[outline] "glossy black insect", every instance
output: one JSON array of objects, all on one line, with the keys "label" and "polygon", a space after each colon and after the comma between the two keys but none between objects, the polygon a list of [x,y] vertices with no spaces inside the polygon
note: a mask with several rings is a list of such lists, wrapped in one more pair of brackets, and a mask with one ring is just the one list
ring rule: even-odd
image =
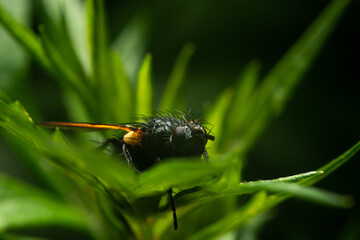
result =
[{"label": "glossy black insect", "polygon": [[[203,156],[206,161],[209,158],[205,147],[208,140],[215,140],[214,136],[209,134],[204,126],[206,122],[192,119],[190,115],[179,112],[175,113],[160,113],[150,117],[142,117],[139,122],[115,125],[109,124],[78,123],[64,122],[38,122],[37,124],[45,127],[76,128],[100,130],[110,129],[115,130],[122,130],[128,132],[124,135],[108,139],[102,144],[102,149],[110,145],[123,156],[129,166],[139,172],[141,172],[158,162],[171,157]],[[171,188],[168,192],[174,217],[174,229],[177,229],[177,220],[172,190]]]}]

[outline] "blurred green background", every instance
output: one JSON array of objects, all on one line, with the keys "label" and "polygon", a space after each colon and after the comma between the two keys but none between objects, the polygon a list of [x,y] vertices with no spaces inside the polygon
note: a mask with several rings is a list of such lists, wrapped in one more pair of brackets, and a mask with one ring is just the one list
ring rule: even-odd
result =
[{"label": "blurred green background", "polygon": [[[139,1],[106,1],[110,40],[116,44],[122,41],[117,36],[125,31],[140,37],[135,37],[132,47],[123,49],[123,53],[136,51],[141,58],[129,60],[129,64],[139,62],[147,52],[153,53],[153,80],[155,84],[155,93],[162,93],[165,81],[167,80],[176,57],[186,42],[193,42],[197,48],[190,62],[187,75],[187,99],[189,108],[200,113],[228,86],[234,84],[238,75],[248,62],[255,59],[260,62],[263,77],[301,35],[329,1],[292,0],[222,1],[167,1],[163,0],[151,1],[137,0]],[[359,92],[360,28],[359,1],[354,1],[344,15],[301,83],[281,116],[272,123],[252,149],[247,159],[243,179],[248,180],[267,179],[290,175],[315,169],[341,154],[360,139],[360,97]],[[62,97],[56,83],[33,62],[0,27],[0,86],[14,99],[19,99],[36,120],[68,120],[65,111],[61,105]],[[259,239],[343,239],[342,234],[347,231],[354,231],[354,236],[360,236],[360,208],[358,202],[351,210],[337,209],[315,205],[290,199],[270,213],[271,218],[260,232]],[[360,199],[360,193],[354,183],[359,173],[360,159],[359,153],[347,164],[321,182],[317,186],[332,191],[353,196],[355,200]],[[33,181],[23,165],[16,158],[16,154],[7,148],[4,142],[0,138],[0,169],[6,172],[29,181]],[[18,1],[21,7],[8,9],[17,14],[21,21],[36,29],[42,20],[39,16],[41,11],[33,1]],[[128,66],[130,76],[137,72],[139,65]],[[41,113],[31,110],[34,104],[40,106]],[[129,28],[133,23],[137,28]],[[124,53],[125,65],[127,60]]]}]

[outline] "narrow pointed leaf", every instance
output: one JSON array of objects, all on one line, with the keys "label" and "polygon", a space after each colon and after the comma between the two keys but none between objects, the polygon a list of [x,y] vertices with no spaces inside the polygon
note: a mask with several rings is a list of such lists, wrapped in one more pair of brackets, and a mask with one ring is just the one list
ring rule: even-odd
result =
[{"label": "narrow pointed leaf", "polygon": [[[90,48],[92,67],[94,77],[97,77],[102,74],[100,67],[105,63],[107,54],[107,33],[105,27],[105,20],[104,5],[103,0],[88,0],[87,3],[87,25],[88,39]],[[92,79],[95,81],[100,81],[97,79]]]},{"label": "narrow pointed leaf", "polygon": [[[28,54],[25,50],[4,27],[0,24],[0,80],[0,86],[6,88],[6,90],[10,90],[10,92],[12,88],[15,92],[18,88],[16,81],[12,81],[18,78],[20,73],[24,73],[26,74]],[[32,3],[30,1],[16,0],[11,1],[0,1],[1,8],[5,9],[13,18],[17,20],[19,24],[23,25],[28,27],[30,24]]]},{"label": "narrow pointed leaf", "polygon": [[112,111],[116,112],[116,119],[120,122],[130,121],[128,120],[133,117],[134,111],[133,107],[134,107],[133,103],[134,99],[133,95],[133,91],[130,80],[126,74],[123,64],[124,64],[118,54],[113,51],[112,50],[110,56],[112,61],[113,81],[114,81],[113,88],[114,96],[116,97],[113,103]]},{"label": "narrow pointed leaf", "polygon": [[291,196],[322,204],[338,207],[350,207],[352,204],[352,200],[350,197],[328,192],[324,190],[317,189],[313,187],[306,187],[296,184],[292,183],[274,182],[252,182],[250,183],[245,183],[241,185],[240,190],[241,192],[245,193],[264,190],[269,192],[274,193],[290,194]]},{"label": "narrow pointed leaf", "polygon": [[[200,188],[195,192],[179,197],[178,205],[182,205],[195,200],[204,202],[211,201],[217,198],[221,198],[225,197],[241,195],[246,194],[250,194],[261,190],[265,190],[269,191],[273,193],[285,193],[292,194],[296,197],[310,198],[312,192],[317,192],[314,190],[308,189],[298,185],[294,184],[286,185],[287,183],[298,182],[305,179],[310,179],[316,176],[323,174],[323,172],[312,171],[314,172],[310,172],[271,180],[261,180],[257,181],[238,184],[225,185],[220,182],[215,184]],[[345,207],[350,201],[348,197],[337,197],[331,198],[324,193],[324,199],[317,199],[314,193],[314,199],[312,200],[319,202],[323,200],[324,204],[337,205],[341,207]]]},{"label": "narrow pointed leaf", "polygon": [[243,123],[244,118],[248,115],[248,111],[251,111],[251,105],[249,102],[256,88],[256,83],[257,85],[259,79],[260,64],[256,61],[251,61],[245,69],[243,73],[238,77],[237,81],[237,85],[234,93],[234,97],[227,117],[228,121],[227,122],[227,127],[225,128],[231,135],[236,132],[235,130],[239,129]]},{"label": "narrow pointed leaf", "polygon": [[311,185],[319,181],[330,174],[338,168],[344,164],[360,150],[360,142],[358,142],[348,150],[338,157],[322,167],[317,170],[317,171],[321,171],[324,173],[322,174],[309,179],[305,179],[300,182],[301,184],[306,185]]},{"label": "narrow pointed leaf", "polygon": [[17,41],[28,51],[33,55],[36,60],[46,68],[50,67],[49,66],[49,62],[42,47],[40,40],[33,31],[19,23],[2,8],[0,3],[0,22]]},{"label": "narrow pointed leaf", "polygon": [[215,141],[209,141],[207,144],[207,150],[209,154],[209,156],[213,156],[213,154],[218,152],[219,150],[222,139],[227,136],[223,136],[223,131],[222,131],[224,127],[226,116],[227,111],[230,105],[233,98],[233,91],[230,89],[226,89],[220,96],[215,103],[213,108],[211,109],[207,115],[206,120],[214,126],[210,126],[211,132],[215,137]]},{"label": "narrow pointed leaf", "polygon": [[185,101],[183,94],[184,93],[185,77],[186,72],[189,61],[195,50],[193,43],[189,43],[184,46],[176,60],[170,76],[165,88],[163,96],[161,101],[160,110],[163,111],[168,111],[176,109],[183,109],[183,107],[180,103]]},{"label": "narrow pointed leaf", "polygon": [[[56,0],[54,1],[38,0],[39,4],[37,4],[38,10],[40,13],[40,21],[44,22],[43,27],[46,31],[47,36],[49,41],[55,46],[60,55],[62,59],[64,59],[66,64],[72,71],[78,75],[81,80],[85,80],[84,76],[85,76],[84,70],[77,54],[72,40],[70,36],[69,28],[74,27],[80,24],[80,22],[75,22],[73,18],[70,24],[66,19],[66,13],[71,9],[75,9],[78,2],[78,0],[70,1]],[[80,35],[80,31],[76,34]]]},{"label": "narrow pointed leaf", "polygon": [[151,113],[152,113],[153,107],[152,103],[153,95],[152,89],[151,74],[151,68],[152,56],[151,54],[147,54],[144,59],[141,67],[139,71],[138,79],[137,83],[136,102],[136,113],[139,115],[147,115]]},{"label": "narrow pointed leaf", "polygon": [[119,93],[115,77],[114,76],[111,52],[109,48],[108,37],[108,32],[106,26],[106,20],[105,5],[103,0],[89,0],[87,3],[87,16],[88,38],[89,43],[92,67],[91,85],[93,86],[93,93],[97,101],[96,114],[93,116],[96,122],[115,123],[120,121],[119,112],[115,111],[118,100]]},{"label": "narrow pointed leaf", "polygon": [[149,37],[149,27],[152,21],[151,17],[145,11],[141,10],[134,15],[121,32],[116,37],[112,45],[112,47],[120,57],[123,64],[124,71],[128,77],[131,82],[136,82],[139,67],[141,64],[144,56],[146,52],[146,48]]},{"label": "narrow pointed leaf", "polygon": [[257,182],[297,182],[315,177],[324,174],[324,171],[312,171],[304,173],[303,173],[290,176],[286,177],[277,178],[277,179],[268,180],[264,180],[254,181]]},{"label": "narrow pointed leaf", "polygon": [[164,192],[170,189],[171,187],[188,185],[189,184],[196,185],[201,183],[203,178],[209,179],[209,177],[215,177],[221,175],[224,170],[229,166],[219,164],[209,163],[204,163],[199,161],[199,159],[195,159],[191,161],[187,158],[183,159],[176,159],[176,161],[172,161],[168,160],[165,162],[139,175],[139,181],[140,185],[136,192],[137,194],[142,195],[146,195],[152,192]]}]

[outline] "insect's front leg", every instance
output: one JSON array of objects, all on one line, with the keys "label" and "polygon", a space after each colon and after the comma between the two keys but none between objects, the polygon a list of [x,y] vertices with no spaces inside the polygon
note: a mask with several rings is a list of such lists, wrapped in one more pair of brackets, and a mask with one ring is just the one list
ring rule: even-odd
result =
[{"label": "insect's front leg", "polygon": [[126,145],[121,139],[113,138],[109,138],[100,145],[99,148],[100,150],[104,150],[105,148],[111,144],[114,148],[115,149],[121,149],[122,154],[123,154],[128,166],[134,169],[135,169],[134,165],[133,164],[132,158],[130,153],[126,146]]},{"label": "insect's front leg", "polygon": [[205,148],[202,155],[203,155],[204,158],[206,162],[209,162],[209,156],[207,151],[206,148]]},{"label": "insect's front leg", "polygon": [[123,154],[126,160],[129,167],[131,167],[131,168],[136,170],[136,168],[134,166],[133,162],[132,157],[125,143],[123,143],[121,147]]}]

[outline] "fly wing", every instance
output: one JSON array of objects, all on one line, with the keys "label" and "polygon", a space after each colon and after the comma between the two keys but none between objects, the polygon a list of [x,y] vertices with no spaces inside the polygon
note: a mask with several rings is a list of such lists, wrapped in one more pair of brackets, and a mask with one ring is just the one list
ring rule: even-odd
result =
[{"label": "fly wing", "polygon": [[139,128],[129,125],[123,125],[107,124],[87,123],[64,122],[37,122],[36,124],[43,127],[50,128],[55,128],[57,127],[63,129],[74,129],[95,130],[123,130],[127,132],[135,131]]}]

